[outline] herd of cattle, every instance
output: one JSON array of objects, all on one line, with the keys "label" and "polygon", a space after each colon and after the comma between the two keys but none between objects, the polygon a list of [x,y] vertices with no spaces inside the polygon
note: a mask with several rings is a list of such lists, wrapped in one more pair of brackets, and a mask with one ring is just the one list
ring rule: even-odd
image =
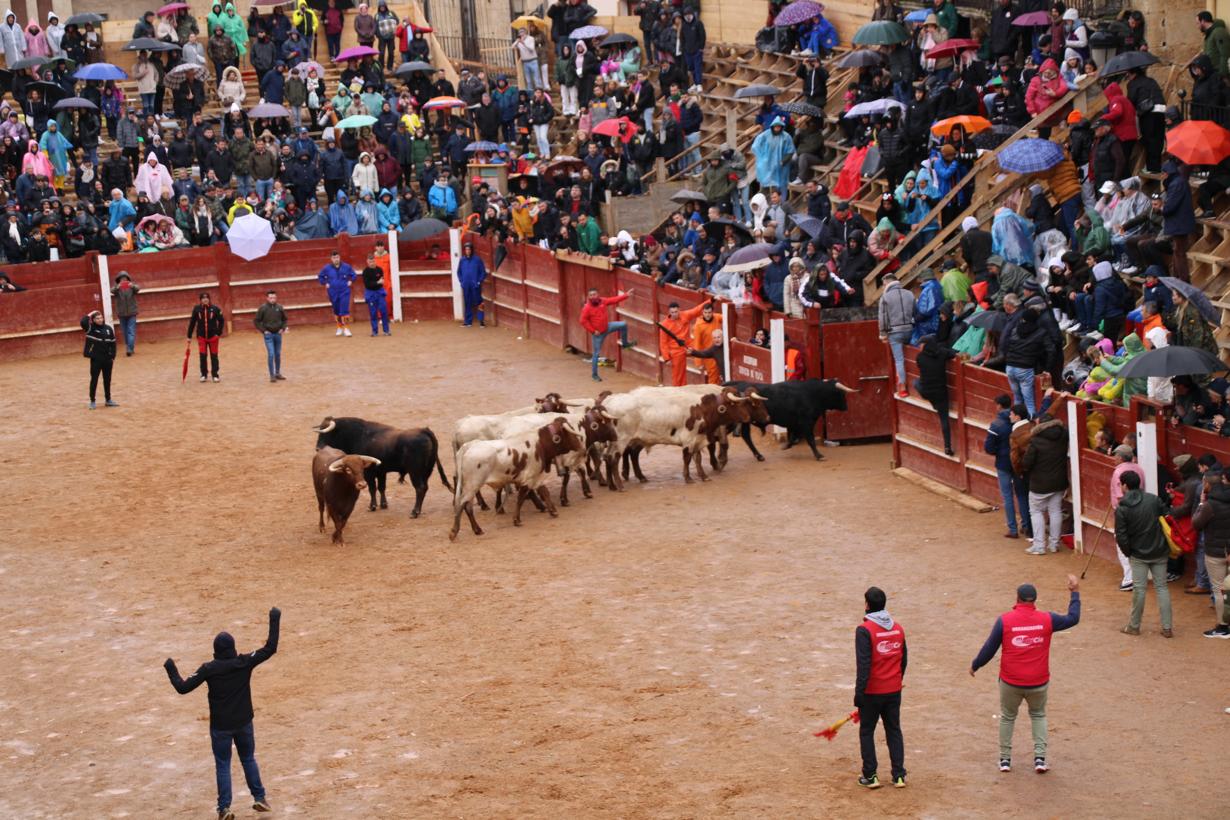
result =
[{"label": "herd of cattle", "polygon": [[652,446],[680,446],[684,481],[692,484],[692,468],[703,482],[708,480],[701,459],[706,451],[712,470],[721,471],[727,463],[727,437],[733,433],[742,437],[757,460],[764,460],[751,438],[751,426],[764,431],[770,423],[786,429],[788,446],[806,440],[816,459],[821,459],[813,431],[823,412],[847,410],[846,394],[855,391],[835,380],[809,380],[768,384],[745,382],[677,387],[643,387],[617,394],[607,391],[592,399],[565,399],[551,392],[531,405],[499,414],[466,416],[458,421],[452,442],[455,470],[451,484],[440,459],[438,439],[429,428],[401,429],[353,417],[326,417],[318,426],[312,470],[322,533],[327,513],[334,526],[333,543],[344,544],[342,532],[363,488],[369,490],[369,511],[388,507],[385,491],[387,474],[396,473],[402,483],[408,477],[416,495],[410,517],[419,517],[433,469],[453,496],[454,519],[449,538],[456,539],[464,513],[476,535],[482,535],[472,504],[489,509],[480,491],[486,486],[496,491],[496,509],[503,513],[503,495],[517,493],[512,522],[519,527],[521,508],[526,499],[555,516],[557,512],[546,485],[553,472],[561,475],[560,505],[566,507],[569,478],[576,471],[586,498],[591,496],[590,479],[617,492],[632,473],[643,483],[639,454]]}]

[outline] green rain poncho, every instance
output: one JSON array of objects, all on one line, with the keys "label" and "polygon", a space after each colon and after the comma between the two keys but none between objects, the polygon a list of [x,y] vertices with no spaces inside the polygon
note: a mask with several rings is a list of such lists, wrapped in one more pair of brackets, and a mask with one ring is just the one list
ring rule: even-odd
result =
[{"label": "green rain poncho", "polygon": [[[1137,334],[1131,333],[1123,339],[1124,352],[1123,356],[1104,356],[1099,363],[1100,367],[1112,377],[1118,378],[1125,365],[1137,356],[1145,352],[1143,344]],[[1131,395],[1147,395],[1147,377],[1124,379],[1121,400],[1124,406],[1129,406]]]},{"label": "green rain poncho", "polygon": [[227,3],[221,24],[224,32],[234,43],[238,54],[241,59],[246,55],[248,40],[246,20],[238,14],[233,3]]}]

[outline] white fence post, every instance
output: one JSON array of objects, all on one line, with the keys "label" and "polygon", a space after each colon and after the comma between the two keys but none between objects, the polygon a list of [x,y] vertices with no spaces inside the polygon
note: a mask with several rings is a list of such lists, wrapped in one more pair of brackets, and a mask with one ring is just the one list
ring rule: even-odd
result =
[{"label": "white fence post", "polygon": [[1074,530],[1074,552],[1083,554],[1083,521],[1084,517],[1082,503],[1080,469],[1080,448],[1083,429],[1078,431],[1077,412],[1076,402],[1067,402],[1068,416],[1069,458],[1070,467]]},{"label": "white fence post", "polygon": [[1145,477],[1144,485],[1147,492],[1154,494],[1158,493],[1157,477],[1158,473],[1157,425],[1152,422],[1137,421],[1136,425],[1137,443],[1137,461],[1144,471]]},{"label": "white fence post", "polygon": [[111,287],[108,258],[105,254],[98,254],[98,268],[102,308],[105,322],[109,325],[114,324],[112,299],[110,291]]},{"label": "white fence post", "polygon": [[451,284],[452,288],[454,319],[460,322],[464,317],[464,299],[457,273],[461,252],[461,234],[460,229],[450,229],[450,265],[452,276]]},{"label": "white fence post", "polygon": [[771,381],[775,383],[785,381],[785,342],[784,319],[770,319],[771,366]]},{"label": "white fence post", "polygon": [[403,312],[400,276],[400,264],[398,242],[398,232],[390,229],[387,234],[390,268],[390,286],[392,303],[391,307],[393,320],[399,323],[403,322]]},{"label": "white fence post", "polygon": [[723,337],[724,381],[731,381],[731,376],[730,345],[731,329],[729,313],[730,302],[723,301],[721,305],[721,310]]}]

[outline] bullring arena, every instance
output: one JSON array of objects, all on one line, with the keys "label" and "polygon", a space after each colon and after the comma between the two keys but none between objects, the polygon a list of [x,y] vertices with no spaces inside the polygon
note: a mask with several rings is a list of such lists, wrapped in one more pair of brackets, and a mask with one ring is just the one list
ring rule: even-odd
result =
[{"label": "bullring arena", "polygon": [[[556,520],[527,508],[525,526],[480,512],[486,535],[447,541],[452,498],[433,475],[422,518],[410,521],[411,485],[389,482],[389,510],[355,509],[341,549],[319,532],[309,471],[316,426],[325,415],[353,415],[403,426],[429,425],[446,443],[459,416],[521,407],[547,391],[593,396],[587,363],[506,327],[464,328],[441,321],[397,325],[391,338],[336,339],[330,327],[293,325],[284,352],[287,383],[268,384],[258,335],[245,330],[223,339],[223,383],[181,383],[179,342],[146,343],[115,369],[118,408],[87,412],[80,354],[6,362],[0,369],[6,508],[0,563],[6,672],[0,679],[0,817],[205,817],[214,799],[204,694],[177,697],[160,665],[169,654],[185,672],[207,659],[213,632],[229,629],[244,652],[261,644],[269,606],[284,611],[280,651],[254,675],[258,758],[276,817],[984,817],[1022,810],[1045,817],[1214,817],[1221,811],[1216,779],[1223,768],[1225,669],[1199,634],[1206,602],[1176,595],[1176,639],[1160,640],[1151,596],[1142,639],[1118,634],[1128,607],[1112,564],[1096,560],[1085,582],[1083,623],[1054,640],[1050,708],[1052,772],[997,773],[995,664],[970,679],[968,665],[1019,582],[1036,582],[1042,608],[1065,609],[1064,577],[1081,563],[1069,554],[1034,559],[1003,537],[1001,515],[978,515],[890,475],[887,444],[825,448],[826,461],[763,441],[763,464],[735,441],[728,468],[708,483],[682,484],[677,448],[658,448],[644,459],[649,482],[573,500]],[[851,635],[863,612],[862,590],[880,584],[912,641],[902,714],[910,788],[868,793],[858,788],[857,728],[848,726],[831,744],[811,734],[850,711],[855,671]],[[645,382],[607,369],[601,387],[621,392]],[[236,810],[247,817],[250,803],[236,764]],[[1018,724],[1016,755],[1027,760],[1027,732]]]}]

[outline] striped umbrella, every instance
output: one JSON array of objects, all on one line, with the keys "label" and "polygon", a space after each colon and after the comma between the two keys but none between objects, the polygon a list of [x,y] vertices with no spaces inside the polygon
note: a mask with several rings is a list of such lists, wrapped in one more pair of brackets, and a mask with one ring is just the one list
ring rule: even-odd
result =
[{"label": "striped umbrella", "polygon": [[447,96],[438,96],[431,99],[427,102],[423,104],[422,109],[427,110],[454,108],[464,108],[467,104],[458,98]]},{"label": "striped umbrella", "polygon": [[1063,147],[1049,140],[1028,138],[1018,140],[1005,148],[996,156],[1001,168],[1006,171],[1023,174],[1043,172],[1058,165],[1064,158]]}]

